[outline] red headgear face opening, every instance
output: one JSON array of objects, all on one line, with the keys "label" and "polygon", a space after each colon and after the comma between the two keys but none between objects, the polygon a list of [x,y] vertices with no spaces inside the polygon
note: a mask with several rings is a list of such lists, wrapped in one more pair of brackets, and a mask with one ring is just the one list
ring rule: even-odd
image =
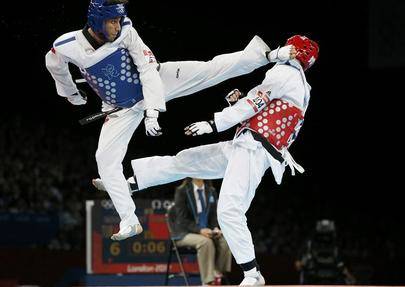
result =
[{"label": "red headgear face opening", "polygon": [[317,60],[319,52],[319,45],[314,41],[304,36],[296,35],[294,35],[287,40],[286,45],[294,45],[297,51],[296,59],[299,60],[304,70],[306,70],[313,65],[316,60]]}]

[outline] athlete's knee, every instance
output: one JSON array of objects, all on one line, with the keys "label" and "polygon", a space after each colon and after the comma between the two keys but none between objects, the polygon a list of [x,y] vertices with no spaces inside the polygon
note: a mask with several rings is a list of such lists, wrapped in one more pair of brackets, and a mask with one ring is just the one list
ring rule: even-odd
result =
[{"label": "athlete's knee", "polygon": [[224,223],[238,221],[240,220],[244,213],[241,207],[241,203],[234,202],[234,201],[229,198],[222,198],[218,201],[217,212],[217,218],[220,225],[224,225]]},{"label": "athlete's knee", "polygon": [[95,156],[97,164],[99,167],[105,165],[107,163],[108,159],[108,153],[103,150],[99,149],[96,152]]},{"label": "athlete's knee", "polygon": [[228,222],[229,222],[230,219],[232,219],[232,211],[229,209],[220,209],[218,208],[217,214],[217,218],[218,222],[221,227]]},{"label": "athlete's knee", "polygon": [[190,164],[194,161],[194,158],[189,154],[188,150],[185,150],[181,151],[174,156],[171,157],[172,160],[175,166],[180,167]]},{"label": "athlete's knee", "polygon": [[100,176],[102,176],[107,173],[114,172],[114,170],[118,170],[120,166],[117,166],[117,159],[112,157],[111,153],[105,150],[98,149],[96,152],[95,156],[97,164],[98,169]]},{"label": "athlete's knee", "polygon": [[217,214],[217,218],[220,225],[225,223],[228,222],[237,220],[237,219],[240,215],[240,211],[236,208],[233,207],[228,204],[224,205],[218,205]]}]

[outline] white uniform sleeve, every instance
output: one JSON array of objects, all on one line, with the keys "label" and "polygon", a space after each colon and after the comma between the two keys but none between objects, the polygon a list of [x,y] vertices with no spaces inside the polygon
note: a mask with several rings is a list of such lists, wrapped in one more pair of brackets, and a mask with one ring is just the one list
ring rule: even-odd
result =
[{"label": "white uniform sleeve", "polygon": [[260,85],[249,91],[248,95],[240,100],[234,105],[214,114],[214,119],[218,132],[220,132],[228,129],[239,123],[252,117],[257,113],[261,111],[267,104],[270,100],[270,90],[268,85]]},{"label": "white uniform sleeve", "polygon": [[46,65],[48,70],[52,76],[55,82],[58,95],[65,97],[67,97],[74,94],[78,91],[70,73],[67,60],[53,48],[53,49],[48,52],[45,57]]},{"label": "white uniform sleeve", "polygon": [[273,68],[266,73],[266,77],[262,83],[251,90],[249,92],[246,97],[243,98],[231,107],[226,108],[222,111],[214,114],[214,119],[218,132],[228,129],[252,117],[266,107],[272,99],[280,98],[282,95],[282,90],[287,78],[277,72],[277,68]]},{"label": "white uniform sleeve", "polygon": [[134,28],[131,28],[129,35],[125,41],[125,44],[137,68],[140,75],[140,80],[142,84],[144,100],[144,109],[155,109],[160,111],[164,111],[166,110],[163,84],[157,69],[158,64],[152,52],[143,42]]}]

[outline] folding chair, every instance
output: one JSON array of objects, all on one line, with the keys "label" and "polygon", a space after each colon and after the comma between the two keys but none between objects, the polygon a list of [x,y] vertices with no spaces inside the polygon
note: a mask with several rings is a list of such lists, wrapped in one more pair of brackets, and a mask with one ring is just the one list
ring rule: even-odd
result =
[{"label": "folding chair", "polygon": [[[196,254],[196,250],[191,247],[177,247],[176,241],[180,239],[179,237],[173,236],[173,230],[172,226],[175,224],[176,218],[174,203],[168,209],[165,217],[168,230],[169,230],[170,242],[169,253],[167,263],[167,269],[165,279],[165,284],[167,287],[169,279],[176,276],[180,276],[184,279],[186,286],[189,286],[189,282],[187,273],[185,271],[182,259],[182,255]],[[175,254],[180,268],[180,273],[176,274],[170,274],[170,268],[172,261],[172,256],[173,252]]]}]

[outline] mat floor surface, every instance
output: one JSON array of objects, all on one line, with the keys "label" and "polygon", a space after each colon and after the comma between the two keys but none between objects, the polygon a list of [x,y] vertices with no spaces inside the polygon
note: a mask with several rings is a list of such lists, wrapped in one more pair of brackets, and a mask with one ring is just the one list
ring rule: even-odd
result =
[{"label": "mat floor surface", "polygon": [[[405,285],[265,285],[264,287],[268,286],[269,287],[351,287],[349,286],[358,287],[405,287]],[[229,287],[236,286],[240,286],[238,285],[189,285],[192,286],[198,287],[209,286],[219,286],[217,287],[225,286]],[[154,286],[147,285],[143,286],[140,287],[167,287],[165,286]],[[176,285],[179,287],[184,287],[187,285]],[[80,286],[71,286],[74,287],[86,287],[84,286],[78,285]],[[111,287],[119,287],[117,286],[108,286]],[[93,286],[91,287],[99,287],[97,286],[91,285]],[[138,287],[141,285],[135,285]],[[131,286],[125,286],[128,287],[133,287]]]}]

